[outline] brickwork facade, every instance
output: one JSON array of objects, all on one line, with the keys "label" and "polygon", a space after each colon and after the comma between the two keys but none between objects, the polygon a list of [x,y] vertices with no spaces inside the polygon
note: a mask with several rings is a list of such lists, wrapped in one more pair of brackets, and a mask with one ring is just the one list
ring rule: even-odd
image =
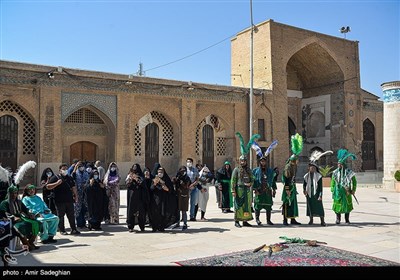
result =
[{"label": "brickwork facade", "polygon": [[[383,170],[383,139],[381,134],[383,125],[383,107],[377,96],[365,92],[360,87],[358,42],[335,37],[278,23],[271,20],[257,24],[258,33],[254,33],[253,54],[253,63],[254,87],[263,90],[268,90],[273,96],[257,96],[254,106],[254,119],[269,113],[272,117],[271,122],[266,129],[273,139],[288,139],[288,116],[294,124],[295,131],[303,135],[305,142],[305,147],[302,154],[300,166],[306,167],[307,159],[313,149],[331,150],[335,152],[341,148],[346,148],[357,155],[359,159],[350,163],[355,170],[370,169]],[[232,40],[232,55],[231,64],[232,76],[231,83],[235,86],[243,85],[249,87],[250,75],[250,40],[251,28],[238,33]],[[363,123],[368,117],[375,129],[373,146],[368,152],[373,154],[374,164],[363,165],[365,142],[363,138]],[[289,141],[281,141],[273,155],[279,160],[273,162],[281,167],[290,154]],[[333,165],[337,162],[335,156],[327,157],[327,163]],[[316,132],[316,125],[322,128]]]}]

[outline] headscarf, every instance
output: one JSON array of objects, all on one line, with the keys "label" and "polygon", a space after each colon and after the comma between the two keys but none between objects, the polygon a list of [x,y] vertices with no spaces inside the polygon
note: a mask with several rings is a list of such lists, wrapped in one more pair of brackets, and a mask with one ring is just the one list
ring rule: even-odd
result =
[{"label": "headscarf", "polygon": [[18,193],[18,188],[12,185],[7,190],[7,195],[6,200],[9,202],[10,214],[14,215],[20,212],[21,211],[20,206],[21,205],[17,202],[18,198],[17,196],[16,201],[11,201],[11,197],[10,194],[15,192]]},{"label": "headscarf", "polygon": [[[103,183],[105,184],[103,185],[108,185],[108,182],[109,176],[114,176],[112,177],[119,176],[119,169],[116,163],[117,162],[111,162],[109,165],[104,177]],[[113,167],[113,165],[116,169],[115,171],[111,171],[111,167]]]}]

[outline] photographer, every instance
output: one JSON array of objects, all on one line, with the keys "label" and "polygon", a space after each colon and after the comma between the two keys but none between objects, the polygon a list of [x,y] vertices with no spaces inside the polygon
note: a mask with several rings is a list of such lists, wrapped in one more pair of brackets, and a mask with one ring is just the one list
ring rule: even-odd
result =
[{"label": "photographer", "polygon": [[[182,230],[186,230],[187,228],[187,212],[189,208],[189,191],[190,179],[187,175],[186,168],[185,166],[181,166],[179,169],[175,178],[173,178],[173,182],[177,191],[178,195],[178,209],[182,215],[183,226]],[[178,218],[178,222],[175,224],[174,228],[178,228],[180,225],[180,217],[181,219],[180,215]]]},{"label": "photographer", "polygon": [[144,175],[141,169],[141,164],[135,163],[131,168],[127,177],[125,180],[128,192],[127,193],[127,221],[129,232],[134,232],[134,227],[138,224],[141,231],[144,231],[145,229],[146,216],[149,202],[149,192],[148,188],[145,183],[144,179]]},{"label": "photographer", "polygon": [[151,224],[153,232],[158,231],[165,232],[165,228],[177,221],[173,218],[174,214],[178,209],[176,205],[173,205],[172,201],[169,196],[173,191],[173,186],[172,182],[170,178],[166,173],[164,168],[160,167],[150,187],[150,218],[152,222]]},{"label": "photographer", "polygon": [[75,221],[74,208],[74,202],[78,202],[78,196],[76,187],[74,181],[72,177],[68,175],[68,166],[66,163],[62,163],[59,167],[59,174],[51,177],[48,184],[44,186],[49,190],[53,190],[55,195],[55,202],[58,218],[59,216],[59,223],[58,227],[61,234],[66,235],[67,233],[65,229],[64,217],[66,214],[71,228],[71,234],[80,234],[76,227]]},{"label": "photographer", "polygon": [[105,196],[106,196],[105,191],[104,184],[100,181],[98,169],[94,169],[94,171],[90,175],[88,180],[85,185],[87,202],[88,208],[89,217],[88,222],[88,226],[89,230],[101,230],[101,222],[104,216],[104,212]]}]

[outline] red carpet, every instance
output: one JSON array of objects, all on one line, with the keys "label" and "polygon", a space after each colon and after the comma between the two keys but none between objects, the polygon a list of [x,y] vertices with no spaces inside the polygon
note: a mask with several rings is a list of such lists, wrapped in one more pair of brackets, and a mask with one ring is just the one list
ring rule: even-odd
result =
[{"label": "red carpet", "polygon": [[282,251],[273,252],[270,256],[268,251],[261,250],[255,253],[251,250],[242,251],[228,254],[208,257],[175,262],[182,266],[342,266],[350,266],[354,267],[367,266],[400,266],[400,263],[393,262],[373,257],[321,245],[319,246],[311,246],[304,244],[299,244],[294,243],[290,244],[286,244]]}]

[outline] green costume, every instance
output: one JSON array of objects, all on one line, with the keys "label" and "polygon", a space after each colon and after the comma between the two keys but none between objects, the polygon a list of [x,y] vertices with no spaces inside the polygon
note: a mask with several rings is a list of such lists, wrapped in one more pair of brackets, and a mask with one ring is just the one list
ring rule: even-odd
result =
[{"label": "green costume", "polygon": [[6,199],[0,203],[0,218],[5,219],[10,219],[12,222],[12,233],[13,237],[18,236],[23,244],[28,246],[30,250],[39,249],[34,243],[40,228],[40,224],[35,220],[29,218],[28,210],[22,202],[18,198],[18,188],[14,186],[8,187]]},{"label": "green costume", "polygon": [[245,145],[242,135],[237,131],[235,135],[239,137],[240,143],[240,147],[241,155],[239,159],[241,165],[233,169],[230,185],[231,192],[234,199],[233,205],[235,214],[234,213],[235,227],[241,227],[238,221],[243,221],[243,226],[251,226],[247,221],[251,220],[253,219],[251,206],[252,207],[253,196],[252,195],[252,187],[254,182],[254,178],[251,170],[248,166],[247,161],[247,155],[250,151],[252,143],[261,136],[257,134],[251,135],[249,142]]},{"label": "green costume", "polygon": [[282,174],[282,183],[284,184],[284,188],[281,196],[282,204],[283,224],[288,226],[287,219],[290,218],[291,220],[291,224],[301,224],[294,219],[298,217],[298,213],[297,192],[295,178],[296,178],[297,166],[298,155],[302,152],[303,146],[303,140],[302,136],[297,133],[291,136],[291,150],[293,154],[290,157],[287,161],[284,170]]},{"label": "green costume", "polygon": [[264,168],[263,169],[261,165],[253,170],[253,174],[255,178],[253,188],[255,191],[254,206],[256,217],[256,221],[258,225],[262,224],[259,218],[261,209],[265,209],[267,218],[267,224],[272,225],[271,218],[271,213],[273,202],[273,197],[275,197],[276,189],[277,189],[276,182],[277,174],[274,169],[268,168]]},{"label": "green costume", "polygon": [[[248,221],[253,219],[251,208],[252,202],[252,186],[254,182],[254,178],[252,174],[250,169],[246,166],[245,167],[239,166],[241,167],[236,167],[233,171],[231,181],[231,190],[232,194],[235,193],[234,200],[234,204],[235,216],[234,214],[235,221]],[[247,187],[245,184],[251,185]]]},{"label": "green costume", "polygon": [[349,218],[350,213],[353,209],[352,197],[355,193],[357,185],[357,181],[354,172],[346,167],[346,162],[347,158],[354,160],[356,159],[356,156],[345,149],[340,149],[337,154],[338,162],[338,168],[332,173],[331,188],[332,196],[333,200],[333,204],[332,208],[336,215],[336,224],[340,224],[341,217],[341,213],[345,213],[345,220],[348,225],[350,223]]},{"label": "green costume", "polygon": [[310,217],[310,224],[314,223],[313,222],[312,217],[321,217],[321,224],[324,223],[322,218],[325,216],[324,211],[322,200],[323,190],[322,182],[322,178],[321,174],[316,171],[314,172],[309,172],[305,174],[304,179],[303,187],[303,191],[306,195],[306,200],[307,204],[306,211],[306,215]]},{"label": "green costume", "polygon": [[258,167],[253,170],[253,174],[255,178],[253,188],[256,193],[254,201],[254,206],[255,210],[259,210],[264,209],[268,211],[272,211],[273,199],[273,193],[277,190],[276,182],[275,177],[276,179],[276,173],[273,169],[269,168],[263,169],[260,167]]},{"label": "green costume", "polygon": [[224,164],[224,166],[217,170],[216,177],[215,185],[217,186],[221,186],[221,195],[220,200],[218,203],[220,208],[226,213],[229,211],[232,206],[233,208],[233,199],[232,194],[230,190],[230,185],[232,170],[230,164],[227,160]]},{"label": "green costume", "polygon": [[357,183],[356,179],[355,174],[352,170],[345,168],[337,169],[332,173],[331,188],[332,196],[333,200],[333,204],[332,208],[335,213],[349,213],[353,210],[352,195],[356,191]]},{"label": "green costume", "polygon": [[13,201],[11,200],[9,192],[16,192],[19,190],[14,186],[8,188],[8,193],[6,199],[0,203],[0,218],[6,218],[11,215],[19,219],[17,221],[13,221],[13,225],[14,229],[18,232],[20,236],[26,236],[28,237],[37,235],[39,231],[39,222],[28,218],[28,210],[18,197]]},{"label": "green costume", "polygon": [[[298,208],[297,195],[298,193],[296,187],[295,178],[297,170],[297,164],[290,161],[285,165],[284,171],[282,175],[282,181],[284,185],[284,190],[282,193],[281,199],[283,204],[282,211],[283,217],[284,215],[284,220],[288,218],[294,219],[294,218],[298,217]],[[290,196],[288,196],[287,191],[290,191]]]}]

